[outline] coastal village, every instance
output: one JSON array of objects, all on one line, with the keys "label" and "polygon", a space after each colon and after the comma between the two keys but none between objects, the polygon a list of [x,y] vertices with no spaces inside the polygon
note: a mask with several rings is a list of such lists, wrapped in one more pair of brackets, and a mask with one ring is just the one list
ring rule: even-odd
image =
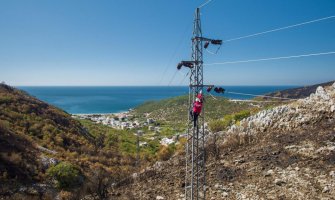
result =
[{"label": "coastal village", "polygon": [[237,200],[335,200],[335,0],[255,1],[239,1],[201,0],[140,1],[132,0],[110,1],[0,0],[0,120],[0,200]]},{"label": "coastal village", "polygon": [[122,113],[108,114],[76,114],[72,116],[82,119],[90,120],[97,123],[109,126],[116,129],[122,130],[131,129],[129,130],[142,128],[144,127],[148,127],[148,130],[153,131],[159,132],[160,131],[160,127],[159,126],[155,126],[155,121],[151,118],[145,118],[145,121],[141,122],[140,121],[140,120],[134,117],[135,116],[129,113],[131,112],[120,112]]},{"label": "coastal village", "polygon": [[[117,113],[109,114],[73,114],[72,117],[78,119],[89,120],[98,124],[102,124],[118,130],[133,130],[135,135],[139,136],[143,136],[150,140],[153,140],[159,138],[160,140],[160,144],[166,146],[175,143],[177,143],[180,138],[187,137],[185,133],[178,133],[172,137],[159,137],[162,130],[161,124],[152,118],[150,118],[147,112],[143,117],[139,118],[134,116],[131,112],[133,110],[129,110],[129,111]],[[144,146],[148,143],[144,142],[140,142],[140,146]]]}]

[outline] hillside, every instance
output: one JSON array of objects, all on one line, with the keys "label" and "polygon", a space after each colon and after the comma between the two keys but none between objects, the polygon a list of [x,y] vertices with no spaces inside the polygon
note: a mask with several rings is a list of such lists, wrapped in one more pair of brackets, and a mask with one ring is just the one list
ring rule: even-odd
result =
[{"label": "hillside", "polygon": [[133,134],[126,131],[118,131],[100,127],[89,122],[81,123],[73,118],[67,113],[53,106],[47,104],[21,91],[1,83],[0,88],[0,192],[0,199],[12,199],[13,195],[18,199],[33,199],[39,196],[48,199],[61,198],[68,199],[88,194],[101,197],[106,196],[106,188],[113,182],[128,174],[134,170],[135,159],[133,155],[118,149],[125,143],[124,138],[134,138]]},{"label": "hillside", "polygon": [[[135,166],[136,138],[131,130],[117,130],[85,120],[77,121],[67,113],[43,102],[19,90],[2,84],[0,90],[0,199],[76,199],[85,197],[85,199],[154,199],[158,198],[171,199],[183,199],[184,161],[182,144],[165,147],[159,146],[159,141],[154,140],[141,150],[142,169]],[[319,86],[315,93],[304,99],[287,104],[275,107],[273,103],[265,103],[254,104],[243,102],[231,102],[223,98],[214,99],[206,96],[206,118],[216,124],[224,124],[218,132],[209,134],[206,150],[208,154],[207,162],[208,192],[209,198],[216,199],[302,199],[315,199],[321,197],[329,200],[334,195],[335,177],[335,85],[323,88]],[[187,97],[178,97],[155,102],[149,102],[134,109],[134,115],[148,115],[166,126],[182,126],[187,110]],[[141,169],[141,173],[133,174],[137,169]],[[213,142],[214,134],[218,140]],[[159,161],[152,165],[157,159],[166,161]]]},{"label": "hillside", "polygon": [[[263,100],[249,102],[239,101],[230,101],[229,99],[222,97],[216,97],[205,95],[204,109],[205,111],[205,126],[208,131],[215,132],[221,131],[227,128],[228,126],[264,109],[268,109],[274,106],[284,104],[287,102],[271,101],[261,101]],[[168,135],[182,133],[185,131],[188,118],[188,96],[180,96],[156,101],[149,101],[135,108],[131,113],[140,118],[152,118],[158,122],[162,129],[162,134]]]},{"label": "hillside", "polygon": [[[310,94],[314,93],[317,88],[317,87],[321,86],[324,87],[331,86],[334,82],[335,81],[331,81],[329,82],[318,84],[307,86],[295,88],[279,91],[266,94],[268,96],[278,97],[285,98],[291,98],[296,99],[305,98],[309,96]],[[263,98],[266,99],[268,98]]]},{"label": "hillside", "polygon": [[[335,194],[335,85],[324,87],[318,87],[315,93],[304,99],[263,111],[242,120],[237,124],[232,126],[226,131],[215,133],[219,138],[214,144],[213,137],[209,136],[206,148],[207,152],[207,199],[333,199]],[[134,176],[124,183],[114,187],[112,193],[116,199],[184,199],[184,156],[180,154],[165,162],[158,162],[141,173]]]},{"label": "hillside", "polygon": [[[148,116],[155,119],[169,124],[180,125],[185,125],[187,120],[188,110],[188,96],[181,96],[157,101],[150,101],[143,104],[139,106],[134,109],[134,114],[141,115],[148,114]],[[257,103],[256,105],[246,102],[232,102],[225,98],[221,97],[215,97],[215,99],[210,96],[205,96],[204,109],[206,113],[206,121],[216,120],[222,118],[227,115],[239,112],[245,110],[259,110],[270,105],[273,105],[273,103]]]}]

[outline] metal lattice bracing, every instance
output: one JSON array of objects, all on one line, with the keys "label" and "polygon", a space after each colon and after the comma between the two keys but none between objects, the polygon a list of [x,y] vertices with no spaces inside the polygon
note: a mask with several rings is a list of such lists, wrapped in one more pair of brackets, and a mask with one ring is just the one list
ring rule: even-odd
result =
[{"label": "metal lattice bracing", "polygon": [[[197,126],[193,127],[192,118],[189,115],[188,131],[186,149],[186,168],[185,191],[185,196],[187,200],[192,199],[205,199],[205,163],[204,140],[204,111],[198,118]],[[202,36],[200,16],[200,10],[198,7],[196,10],[194,24],[192,43],[192,60],[194,63],[194,67],[191,68],[190,78],[189,93],[189,110],[191,110],[196,96],[197,96],[200,91],[203,91],[203,61]]]},{"label": "metal lattice bracing", "polygon": [[[186,200],[201,200],[206,198],[206,194],[205,163],[205,125],[204,127],[205,118],[204,105],[202,114],[198,117],[196,127],[193,123],[192,118],[187,112],[188,118],[187,138],[186,149],[186,164],[185,187],[185,196]],[[204,91],[204,86],[213,87],[213,85],[203,85],[203,48],[207,48],[209,44],[216,45],[221,45],[223,40],[215,40],[203,37],[202,36],[200,13],[200,9],[196,8],[192,41],[192,60],[188,61],[181,61],[177,66],[178,71],[183,67],[189,68],[190,72],[189,98],[188,111],[192,110],[195,99],[199,93]],[[203,41],[205,44],[203,47]]]}]

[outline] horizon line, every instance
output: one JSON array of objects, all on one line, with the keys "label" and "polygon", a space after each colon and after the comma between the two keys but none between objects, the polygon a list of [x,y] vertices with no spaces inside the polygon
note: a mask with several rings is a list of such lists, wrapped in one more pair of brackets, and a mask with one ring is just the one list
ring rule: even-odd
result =
[{"label": "horizon line", "polygon": [[[9,86],[16,87],[187,87],[190,85],[11,85]],[[213,85],[224,86],[309,86],[309,85],[287,84],[280,85],[276,84],[270,85],[272,84],[266,85],[252,85],[254,84],[246,85],[236,85],[228,84],[230,85],[219,84],[215,84]],[[314,84],[313,84],[311,85],[316,85]]]}]

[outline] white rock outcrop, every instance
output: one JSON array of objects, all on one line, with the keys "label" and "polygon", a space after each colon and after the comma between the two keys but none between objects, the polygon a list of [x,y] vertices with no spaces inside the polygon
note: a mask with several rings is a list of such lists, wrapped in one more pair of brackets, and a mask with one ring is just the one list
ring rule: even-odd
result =
[{"label": "white rock outcrop", "polygon": [[289,104],[276,107],[272,109],[262,111],[241,121],[239,125],[234,125],[229,128],[226,134],[251,134],[260,133],[269,130],[285,131],[290,130],[301,127],[305,124],[312,124],[317,122],[327,117],[335,118],[335,82],[332,86],[325,88],[320,86],[317,88],[315,93],[306,98],[295,101]]}]

